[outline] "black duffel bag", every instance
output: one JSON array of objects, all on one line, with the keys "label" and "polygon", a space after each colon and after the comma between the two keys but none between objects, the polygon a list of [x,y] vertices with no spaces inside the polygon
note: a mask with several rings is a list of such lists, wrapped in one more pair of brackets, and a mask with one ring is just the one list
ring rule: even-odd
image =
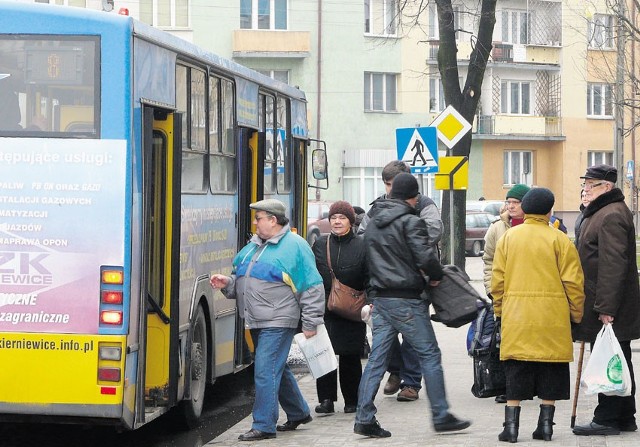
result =
[{"label": "black duffel bag", "polygon": [[500,350],[499,346],[500,334],[500,320],[496,320],[490,343],[488,347],[481,347],[473,349],[471,354],[473,359],[474,377],[474,382],[471,389],[472,394],[476,397],[481,398],[485,398],[506,394],[506,380],[502,362],[500,360]]},{"label": "black duffel bag", "polygon": [[457,328],[469,323],[477,318],[479,305],[485,302],[479,293],[469,283],[470,279],[466,273],[454,265],[443,265],[444,276],[437,287],[430,287],[427,281],[427,296],[436,313],[431,316],[432,321],[440,322],[449,327]]}]

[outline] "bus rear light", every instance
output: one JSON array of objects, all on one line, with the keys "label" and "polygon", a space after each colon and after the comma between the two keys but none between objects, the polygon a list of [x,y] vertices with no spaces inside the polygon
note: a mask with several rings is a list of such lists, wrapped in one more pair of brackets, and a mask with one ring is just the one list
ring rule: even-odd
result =
[{"label": "bus rear light", "polygon": [[124,275],[122,270],[102,270],[102,282],[105,284],[123,284]]},{"label": "bus rear light", "polygon": [[120,311],[116,311],[109,310],[100,312],[100,324],[118,325],[122,325],[123,321],[123,313]]},{"label": "bus rear light", "polygon": [[103,291],[102,292],[102,303],[107,304],[122,304],[123,302],[123,295],[121,291],[113,291],[105,290]]},{"label": "bus rear light", "polygon": [[103,367],[98,369],[98,380],[100,381],[119,382],[121,378],[121,372],[120,368],[107,367]]},{"label": "bus rear light", "polygon": [[116,393],[116,388],[114,387],[108,387],[104,386],[100,388],[100,393],[104,395],[115,395]]},{"label": "bus rear light", "polygon": [[106,360],[121,361],[121,353],[122,351],[120,347],[110,346],[99,346],[99,360]]}]

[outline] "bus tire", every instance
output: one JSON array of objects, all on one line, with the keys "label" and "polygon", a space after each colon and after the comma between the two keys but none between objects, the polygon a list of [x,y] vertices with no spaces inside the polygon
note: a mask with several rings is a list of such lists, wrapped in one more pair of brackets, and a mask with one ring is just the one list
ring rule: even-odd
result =
[{"label": "bus tire", "polygon": [[189,383],[191,400],[185,400],[180,403],[180,412],[185,426],[189,429],[197,427],[202,413],[205,394],[207,373],[208,357],[208,341],[205,316],[202,306],[199,305],[194,318],[192,329],[190,377]]}]

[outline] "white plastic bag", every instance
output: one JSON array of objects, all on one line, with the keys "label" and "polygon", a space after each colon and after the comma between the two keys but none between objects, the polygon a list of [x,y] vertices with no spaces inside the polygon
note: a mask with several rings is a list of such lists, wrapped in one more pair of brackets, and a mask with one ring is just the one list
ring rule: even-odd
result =
[{"label": "white plastic bag", "polygon": [[304,356],[312,375],[316,379],[328,373],[337,369],[338,363],[324,323],[316,327],[317,332],[315,336],[307,339],[302,333],[295,334],[294,338]]},{"label": "white plastic bag", "polygon": [[587,395],[601,393],[611,396],[627,396],[631,395],[631,378],[627,363],[623,352],[610,324],[605,324],[597,337],[586,367],[582,375],[581,383]]}]

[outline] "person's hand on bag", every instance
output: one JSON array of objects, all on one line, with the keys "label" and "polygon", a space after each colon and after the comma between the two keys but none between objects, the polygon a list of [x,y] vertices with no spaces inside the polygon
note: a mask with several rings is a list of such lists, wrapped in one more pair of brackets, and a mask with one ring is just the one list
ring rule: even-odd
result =
[{"label": "person's hand on bag", "polygon": [[437,287],[440,283],[442,281],[430,280],[429,283],[430,286],[433,287]]},{"label": "person's hand on bag", "polygon": [[609,315],[604,314],[600,313],[602,314],[599,314],[599,319],[602,323],[606,325],[607,324],[613,323],[614,319],[614,317]]},{"label": "person's hand on bag", "polygon": [[302,331],[305,337],[306,338],[308,339],[316,335],[317,333],[317,331],[315,330],[311,331],[307,330],[304,330]]}]

